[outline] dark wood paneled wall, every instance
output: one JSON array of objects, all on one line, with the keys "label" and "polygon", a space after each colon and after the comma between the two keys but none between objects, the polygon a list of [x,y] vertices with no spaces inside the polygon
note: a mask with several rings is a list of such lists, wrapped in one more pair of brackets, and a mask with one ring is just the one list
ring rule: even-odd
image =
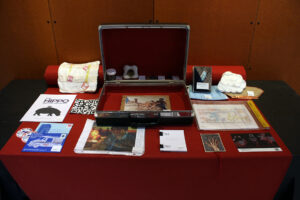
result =
[{"label": "dark wood paneled wall", "polygon": [[298,77],[300,70],[300,2],[296,0],[251,0],[244,1],[234,0],[230,1],[222,0],[126,0],[21,0],[0,1],[0,44],[1,71],[0,88],[4,87],[8,82],[14,79],[25,79],[42,78],[45,68],[49,64],[58,64],[65,61],[77,63],[100,59],[99,42],[97,28],[99,24],[116,23],[186,23],[191,25],[191,33],[189,55],[189,64],[210,65],[242,65],[246,67],[249,79],[284,80],[300,94],[300,81]]},{"label": "dark wood paneled wall", "polygon": [[155,3],[155,7],[154,11],[155,21],[162,23],[186,23],[191,26],[191,30],[188,62],[191,64],[218,65],[242,65],[246,66],[248,62],[249,50],[255,25],[252,23],[255,21],[258,3],[258,0],[247,1],[233,0],[229,2],[226,0],[157,0]]},{"label": "dark wood paneled wall", "polygon": [[51,63],[57,64],[55,48],[50,20],[49,8],[48,7],[48,0],[0,0],[0,58],[1,66],[0,77],[0,88],[4,87],[8,82],[14,79],[23,79],[42,78],[46,66]]},{"label": "dark wood paneled wall", "polygon": [[300,0],[261,0],[255,33],[252,45],[252,48],[249,65],[252,68],[247,73],[250,79],[271,80],[283,80],[291,86],[300,94],[300,18]]},{"label": "dark wood paneled wall", "polygon": [[116,23],[149,23],[149,20],[153,19],[153,0],[75,0],[50,0],[50,6],[53,19],[57,23],[54,23],[54,30],[59,63],[66,61],[71,62],[84,62],[96,60],[100,60],[100,51],[98,31],[98,26],[101,24]]}]

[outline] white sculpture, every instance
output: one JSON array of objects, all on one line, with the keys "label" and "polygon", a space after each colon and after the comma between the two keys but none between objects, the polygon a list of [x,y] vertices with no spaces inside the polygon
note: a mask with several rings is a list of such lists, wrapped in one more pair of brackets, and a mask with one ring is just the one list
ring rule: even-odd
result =
[{"label": "white sculpture", "polygon": [[218,90],[222,92],[240,93],[245,89],[246,85],[246,81],[244,80],[240,74],[236,74],[229,71],[225,72],[224,72],[221,79],[218,84]]}]

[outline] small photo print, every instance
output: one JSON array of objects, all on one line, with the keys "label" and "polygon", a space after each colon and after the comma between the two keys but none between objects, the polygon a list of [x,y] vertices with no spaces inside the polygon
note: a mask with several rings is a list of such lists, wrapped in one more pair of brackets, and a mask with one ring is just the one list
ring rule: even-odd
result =
[{"label": "small photo print", "polygon": [[272,135],[269,133],[248,133],[246,134],[231,134],[232,139],[239,152],[257,152],[276,151],[282,151],[278,144],[276,142]]},{"label": "small photo print", "polygon": [[215,134],[201,134],[200,133],[203,144],[205,152],[224,152],[226,151],[221,139],[220,135],[217,133]]},{"label": "small photo print", "polygon": [[171,109],[170,104],[169,96],[165,95],[144,95],[132,96],[124,95],[122,98],[121,106],[121,110],[124,111],[160,111],[169,110]]}]

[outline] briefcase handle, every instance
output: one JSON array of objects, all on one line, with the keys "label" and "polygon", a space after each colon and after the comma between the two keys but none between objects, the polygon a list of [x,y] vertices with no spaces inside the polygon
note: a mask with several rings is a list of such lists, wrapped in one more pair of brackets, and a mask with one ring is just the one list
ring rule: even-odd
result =
[{"label": "briefcase handle", "polygon": [[152,126],[160,124],[157,122],[147,122],[143,123],[133,122],[131,124],[132,127],[137,127]]}]

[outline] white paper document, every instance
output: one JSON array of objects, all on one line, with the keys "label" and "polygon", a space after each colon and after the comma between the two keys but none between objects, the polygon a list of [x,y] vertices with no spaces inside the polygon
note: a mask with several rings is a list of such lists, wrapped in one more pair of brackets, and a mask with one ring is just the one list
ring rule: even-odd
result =
[{"label": "white paper document", "polygon": [[20,121],[41,122],[63,122],[64,119],[74,100],[76,96],[77,95],[59,95],[45,94],[41,94],[26,113],[25,114]]},{"label": "white paper document", "polygon": [[163,151],[168,151],[183,152],[187,152],[187,149],[184,134],[184,130],[160,130],[160,150]]},{"label": "white paper document", "polygon": [[144,154],[145,148],[145,128],[122,127],[112,126],[96,126],[95,121],[93,120],[87,119],[86,123],[79,139],[74,149],[74,153],[95,154],[108,154],[125,155],[140,156]]}]

